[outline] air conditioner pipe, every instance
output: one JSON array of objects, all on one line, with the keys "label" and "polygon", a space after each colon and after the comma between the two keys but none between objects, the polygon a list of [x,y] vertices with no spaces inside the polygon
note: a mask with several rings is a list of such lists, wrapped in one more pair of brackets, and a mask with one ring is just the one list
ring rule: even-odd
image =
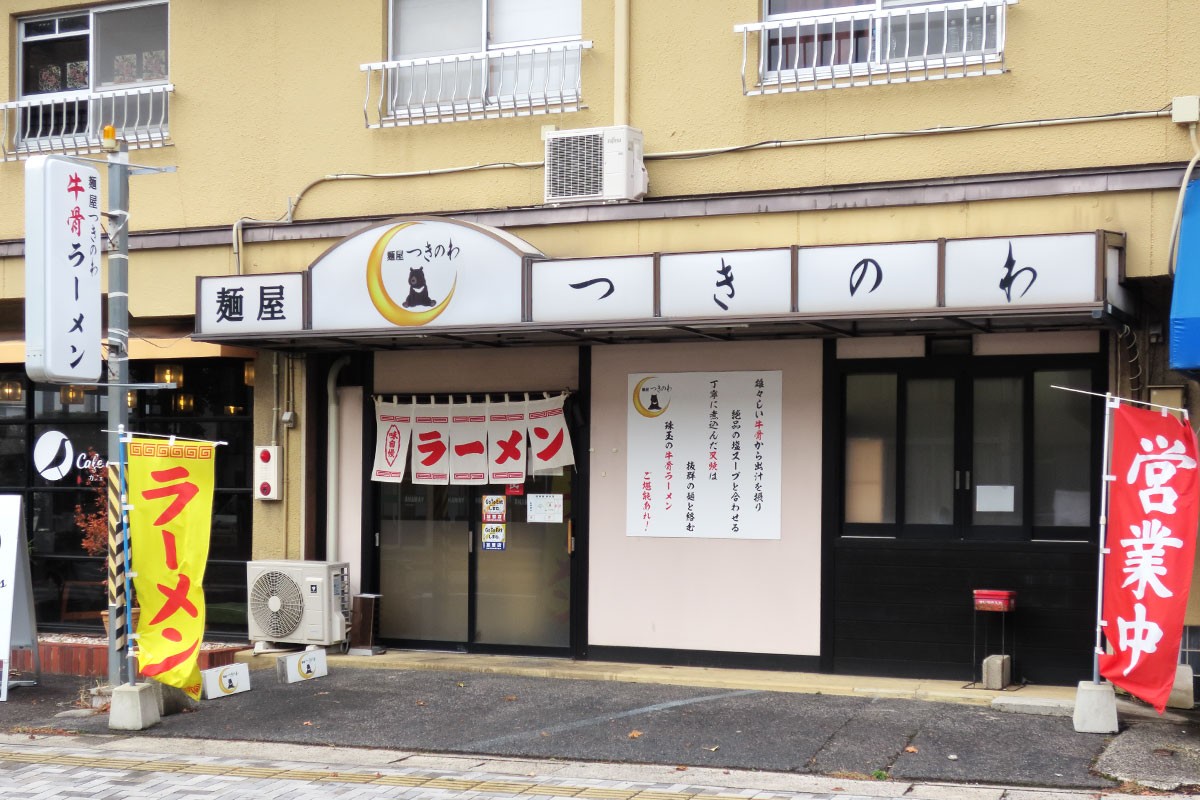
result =
[{"label": "air conditioner pipe", "polygon": [[614,110],[613,115],[614,125],[621,126],[629,125],[630,34],[630,0],[616,0],[614,11]]},{"label": "air conditioner pipe", "polygon": [[342,356],[335,361],[330,368],[326,381],[327,397],[327,449],[326,456],[327,470],[326,493],[327,506],[326,525],[326,560],[332,562],[338,561],[339,476],[339,463],[338,456],[340,449],[339,407],[337,395],[337,382],[340,371],[350,362],[349,356]]}]

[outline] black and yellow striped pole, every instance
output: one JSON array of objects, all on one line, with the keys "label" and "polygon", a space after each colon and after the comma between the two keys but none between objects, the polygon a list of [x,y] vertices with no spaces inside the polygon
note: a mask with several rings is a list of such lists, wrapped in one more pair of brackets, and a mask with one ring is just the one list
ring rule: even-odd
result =
[{"label": "black and yellow striped pole", "polygon": [[111,454],[107,469],[108,533],[107,583],[109,616],[109,682],[114,686],[124,682],[124,662],[121,655],[127,644],[127,610],[128,606],[125,589],[125,540],[121,502],[121,489],[118,465],[112,456],[119,457],[120,449]]}]

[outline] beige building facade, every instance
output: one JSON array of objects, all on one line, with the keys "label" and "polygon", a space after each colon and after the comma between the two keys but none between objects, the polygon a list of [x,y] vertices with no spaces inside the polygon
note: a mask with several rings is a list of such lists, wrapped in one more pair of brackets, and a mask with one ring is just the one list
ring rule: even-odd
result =
[{"label": "beige building facade", "polygon": [[[1192,147],[1180,100],[1198,94],[1200,11],[1184,0],[1129,4],[1075,0],[704,0],[685,4],[619,0],[298,0],[289,4],[186,0],[86,5],[15,0],[0,20],[9,49],[0,74],[0,393],[13,386],[1,423],[6,469],[0,489],[27,495],[43,625],[91,626],[87,554],[75,551],[72,515],[80,483],[47,478],[32,453],[48,431],[62,431],[77,452],[99,446],[100,390],[88,389],[78,405],[24,376],[24,163],[34,154],[101,158],[99,127],[113,123],[136,164],[176,169],[131,179],[129,290],[132,370],[148,382],[161,366],[183,370],[184,385],[131,397],[134,422],[170,433],[191,430],[233,441],[219,486],[215,632],[245,631],[244,562],[255,559],[348,560],[354,591],[381,595],[380,635],[392,645],[972,679],[984,636],[1015,655],[1020,678],[1065,683],[1090,676],[1104,402],[1051,387],[1198,404],[1195,384],[1166,367],[1174,213]],[[402,483],[373,482],[378,401],[445,407],[562,395],[575,462],[508,494],[497,484],[415,483],[415,467]],[[251,445],[279,446],[283,465],[277,499],[255,499]],[[752,424],[756,381],[769,397],[762,467],[737,412],[742,380]],[[681,440],[634,401],[641,385],[668,385]],[[998,616],[972,610],[972,588],[1018,592],[1002,636]],[[484,550],[483,504],[505,497],[506,549]],[[1200,592],[1194,582],[1183,657],[1200,660]],[[721,409],[712,449],[682,435],[714,405]],[[699,453],[695,480],[665,453]],[[561,517],[533,510],[541,496],[559,497]],[[286,285],[286,317],[262,300]]]}]

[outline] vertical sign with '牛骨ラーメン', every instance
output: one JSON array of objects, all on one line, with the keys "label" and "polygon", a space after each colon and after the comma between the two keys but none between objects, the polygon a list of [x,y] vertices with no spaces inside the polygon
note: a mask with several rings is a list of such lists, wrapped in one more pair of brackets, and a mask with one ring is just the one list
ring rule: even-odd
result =
[{"label": "vertical sign with '\u725b\u9aa8\u30e9\u30fc\u30e1\u30f3'", "polygon": [[628,376],[627,413],[627,535],[634,536],[694,538],[780,539],[781,505],[782,372],[776,371],[740,371],[736,372],[635,374]]},{"label": "vertical sign with '\u725b\u9aa8\u30e9\u30fc\u30e1\u30f3'", "polygon": [[1160,713],[1164,710],[1174,682],[1195,555],[1198,512],[1198,472],[1196,437],[1189,425],[1167,414],[1121,404],[1112,410],[1111,476],[1103,585],[1104,633],[1113,651],[1099,656],[1100,673],[1114,684],[1155,707]]},{"label": "vertical sign with '\u725b\u9aa8\u30e9\u30fc\u30e1\u30f3'", "polygon": [[93,167],[58,156],[33,156],[26,161],[25,181],[25,298],[26,371],[32,380],[42,382],[97,381],[101,372],[101,238],[100,234],[99,171]]}]

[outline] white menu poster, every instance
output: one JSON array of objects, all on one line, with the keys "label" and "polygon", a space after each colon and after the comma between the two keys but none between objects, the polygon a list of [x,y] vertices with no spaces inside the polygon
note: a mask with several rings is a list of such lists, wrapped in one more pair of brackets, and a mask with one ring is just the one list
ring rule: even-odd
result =
[{"label": "white menu poster", "polygon": [[741,371],[737,372],[635,374],[628,376],[627,475],[627,536],[697,538],[780,539],[781,443],[782,372],[776,371]]}]

